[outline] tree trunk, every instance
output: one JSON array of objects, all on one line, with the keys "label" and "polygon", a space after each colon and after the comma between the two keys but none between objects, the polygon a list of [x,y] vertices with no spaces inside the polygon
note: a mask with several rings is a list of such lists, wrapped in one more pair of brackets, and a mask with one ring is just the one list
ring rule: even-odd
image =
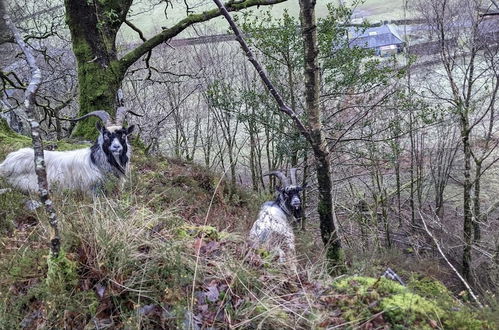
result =
[{"label": "tree trunk", "polygon": [[0,44],[2,44],[6,42],[10,42],[14,40],[13,35],[8,26],[7,25],[5,18],[6,12],[4,0],[0,0]]},{"label": "tree trunk", "polygon": [[472,283],[471,264],[472,262],[471,249],[473,238],[473,222],[471,208],[471,188],[472,186],[470,177],[471,163],[471,153],[469,137],[469,133],[467,115],[462,114],[461,125],[461,130],[464,154],[464,162],[463,205],[464,218],[463,221],[463,236],[464,240],[463,259],[463,277],[470,283]]},{"label": "tree trunk", "polygon": [[317,30],[315,12],[316,0],[300,0],[300,14],[305,52],[304,56],[305,62],[305,88],[306,110],[310,132],[310,138],[314,155],[316,159],[316,168],[319,196],[318,211],[320,222],[321,238],[327,249],[326,254],[328,259],[333,265],[341,266],[344,260],[344,256],[340,240],[333,217],[333,208],[331,190],[332,188],[330,166],[330,151],[322,128],[321,115],[319,104],[320,83],[318,61],[318,51]]},{"label": "tree trunk", "polygon": [[[118,2],[109,1],[65,0],[66,14],[66,20],[70,30],[74,52],[77,62],[79,89],[79,95],[80,115],[96,110],[105,110],[114,115],[117,106],[116,101],[116,94],[121,85],[126,69],[118,62],[115,44],[117,32],[125,18],[132,1],[126,0]],[[72,134],[91,140],[95,135],[95,119],[90,119],[80,123]]]},{"label": "tree trunk", "polygon": [[248,123],[248,131],[250,139],[250,169],[252,181],[252,185],[253,191],[259,192],[259,186],[258,184],[259,180],[259,176],[257,168],[257,136],[258,132],[253,121],[255,117],[255,112],[253,107],[251,108],[252,114]]},{"label": "tree trunk", "polygon": [[[290,164],[292,168],[298,166],[298,157],[299,147],[297,142],[299,141],[300,134],[295,127],[292,127],[290,134],[292,141],[292,149],[290,150],[291,154],[290,161],[291,159],[291,164]],[[287,67],[287,77],[289,89],[291,106],[292,111],[296,113],[297,108],[296,107],[296,102],[295,91],[294,86],[295,84],[293,76],[293,69],[292,65],[288,60]]]},{"label": "tree trunk", "polygon": [[13,36],[16,42],[26,56],[26,60],[30,68],[31,78],[28,86],[25,91],[25,95],[24,104],[28,122],[30,122],[32,143],[34,152],[34,166],[38,184],[40,200],[44,206],[48,216],[51,229],[51,238],[50,242],[51,248],[51,258],[58,258],[60,250],[60,241],[57,215],[52,201],[50,197],[44,155],[43,144],[40,125],[35,116],[35,100],[38,89],[42,81],[42,73],[36,62],[36,60],[30,49],[21,36],[11,21],[9,16],[6,13],[3,17],[7,26],[9,26]]},{"label": "tree trunk", "polygon": [[473,240],[475,242],[479,242],[481,238],[481,231],[480,227],[481,215],[481,205],[480,201],[481,185],[481,174],[482,162],[475,162],[475,179],[474,186],[473,209],[473,233],[474,231]]},{"label": "tree trunk", "polygon": [[[308,173],[308,166],[309,168],[308,161],[308,151],[305,151],[304,155],[303,178],[302,185],[303,187],[307,183]],[[303,205],[306,207],[308,200],[308,194],[307,189],[304,189],[302,193],[303,198],[302,196]],[[302,215],[301,224],[301,229],[302,231],[306,231],[306,227],[307,219],[305,215],[305,214]]]}]

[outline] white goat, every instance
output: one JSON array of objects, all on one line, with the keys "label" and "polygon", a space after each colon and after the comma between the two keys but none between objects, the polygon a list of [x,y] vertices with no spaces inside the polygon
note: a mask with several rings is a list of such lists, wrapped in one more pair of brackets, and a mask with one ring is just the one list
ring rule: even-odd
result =
[{"label": "white goat", "polygon": [[278,190],[279,194],[276,200],[267,202],[262,205],[258,218],[253,225],[250,231],[249,237],[250,241],[254,247],[262,247],[279,255],[279,262],[285,262],[290,261],[292,269],[296,269],[295,238],[291,224],[294,218],[299,219],[302,217],[302,213],[300,193],[304,188],[296,184],[296,170],[294,167],[291,171],[291,183],[290,185],[287,178],[281,171],[273,171],[265,175],[274,175],[280,179],[284,187]]},{"label": "white goat", "polygon": [[[102,126],[98,121],[97,126],[100,134],[92,147],[68,151],[44,151],[44,155],[49,188],[56,187],[60,189],[78,190],[85,192],[95,191],[108,176],[123,177],[129,167],[129,162],[131,155],[131,148],[127,138],[133,131],[135,125],[125,128],[121,126],[125,111],[121,106],[117,111],[115,124],[111,122],[109,114],[104,111],[95,111],[74,120],[80,120],[92,116],[100,118],[107,126]],[[12,186],[26,193],[36,193],[38,189],[37,177],[35,173],[34,152],[32,148],[24,148],[9,154],[0,166],[0,176],[4,177]]]}]

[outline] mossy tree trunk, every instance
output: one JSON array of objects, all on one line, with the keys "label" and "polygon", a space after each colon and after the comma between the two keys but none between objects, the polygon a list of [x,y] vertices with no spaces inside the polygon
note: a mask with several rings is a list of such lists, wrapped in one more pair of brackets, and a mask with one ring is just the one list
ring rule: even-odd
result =
[{"label": "mossy tree trunk", "polygon": [[[79,91],[80,115],[96,110],[106,110],[113,115],[116,108],[116,94],[121,85],[126,69],[118,59],[115,45],[117,33],[127,14],[133,0],[112,1],[65,0],[66,14],[66,20],[71,33],[74,54],[77,60]],[[94,121],[88,120],[78,125],[73,134],[81,137],[90,138],[95,134]]]},{"label": "mossy tree trunk", "polygon": [[[220,15],[218,8],[197,14],[191,14],[180,20],[173,25],[147,40],[127,53],[122,58],[118,58],[116,48],[116,37],[119,29],[125,21],[133,0],[65,0],[66,16],[66,21],[70,29],[74,54],[77,60],[78,71],[80,116],[95,110],[106,110],[114,114],[116,107],[116,94],[121,85],[128,68],[155,47],[177,35],[188,27],[196,23],[207,21]],[[286,1],[287,0],[246,0],[235,3],[231,2],[226,6],[229,11],[235,11],[247,8],[252,6],[269,5]],[[79,124],[72,134],[86,138],[92,138],[95,133],[94,120],[90,119]]]}]

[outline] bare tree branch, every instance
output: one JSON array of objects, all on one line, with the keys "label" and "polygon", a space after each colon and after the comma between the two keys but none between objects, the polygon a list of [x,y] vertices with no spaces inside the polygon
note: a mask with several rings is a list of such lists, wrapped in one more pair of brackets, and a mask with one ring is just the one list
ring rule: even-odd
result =
[{"label": "bare tree branch", "polygon": [[444,253],[440,245],[435,237],[431,232],[428,227],[424,219],[424,217],[421,211],[419,211],[420,217],[426,232],[433,241],[442,257],[464,285],[474,300],[481,309],[483,306],[480,302],[477,296],[476,296],[468,283],[459,272],[452,264],[448,259]]},{"label": "bare tree branch", "polygon": [[236,39],[240,44],[248,59],[254,67],[267,88],[276,101],[279,107],[279,110],[289,116],[293,121],[302,135],[310,142],[312,142],[310,136],[309,131],[297,116],[295,112],[285,103],[281,96],[277,91],[272,83],[267,76],[264,70],[255,58],[253,53],[244,39],[240,30],[233,20],[224,4],[219,0],[214,0],[220,11],[226,19],[234,32]]},{"label": "bare tree branch", "polygon": [[[148,53],[153,48],[177,35],[188,27],[194,24],[207,21],[221,15],[220,11],[217,8],[212,10],[206,11],[199,14],[191,14],[173,26],[164,30],[146,41],[139,46],[132,50],[120,60],[123,69],[125,70],[129,67],[142,56]],[[287,0],[239,0],[237,1],[229,1],[226,5],[227,11],[236,11],[254,6],[265,5],[270,5],[280,3]]]}]

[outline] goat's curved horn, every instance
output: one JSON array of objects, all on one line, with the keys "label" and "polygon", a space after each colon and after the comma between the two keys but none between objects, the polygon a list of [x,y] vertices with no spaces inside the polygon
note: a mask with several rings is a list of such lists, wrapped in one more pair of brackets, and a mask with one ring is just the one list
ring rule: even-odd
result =
[{"label": "goat's curved horn", "polygon": [[296,175],[297,169],[298,168],[291,168],[290,170],[290,174],[291,184],[293,185],[297,185]]},{"label": "goat's curved horn", "polygon": [[117,108],[116,114],[115,119],[116,117],[115,123],[118,125],[123,125],[125,117],[128,111],[122,106],[121,106]]},{"label": "goat's curved horn", "polygon": [[86,118],[93,116],[97,117],[105,124],[103,125],[109,126],[111,123],[110,116],[106,111],[102,110],[96,110],[98,111],[94,111],[77,118],[72,119],[72,121],[79,121]]},{"label": "goat's curved horn", "polygon": [[284,186],[289,186],[289,182],[287,177],[280,171],[271,171],[271,172],[264,174],[264,176],[268,176],[273,175],[279,178]]}]

